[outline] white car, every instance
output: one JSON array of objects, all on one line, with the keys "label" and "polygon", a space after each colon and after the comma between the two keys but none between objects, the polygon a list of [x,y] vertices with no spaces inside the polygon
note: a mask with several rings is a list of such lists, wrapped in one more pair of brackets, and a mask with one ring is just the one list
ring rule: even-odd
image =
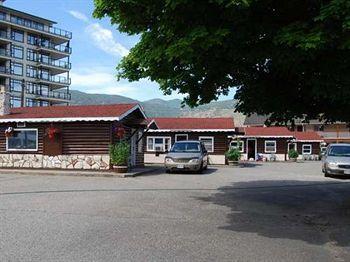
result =
[{"label": "white car", "polygon": [[327,149],[322,159],[322,170],[326,177],[331,177],[329,176],[335,175],[350,176],[350,144],[330,144],[327,148]]}]

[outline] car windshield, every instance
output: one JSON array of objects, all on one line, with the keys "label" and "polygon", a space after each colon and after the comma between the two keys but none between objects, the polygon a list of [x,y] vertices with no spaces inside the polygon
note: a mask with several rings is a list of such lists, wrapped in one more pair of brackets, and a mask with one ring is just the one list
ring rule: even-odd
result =
[{"label": "car windshield", "polygon": [[335,156],[346,157],[350,157],[350,146],[331,146],[328,153],[328,156]]},{"label": "car windshield", "polygon": [[200,144],[195,142],[185,142],[187,143],[181,142],[183,143],[175,143],[170,152],[182,152],[195,153],[199,153],[200,151]]}]

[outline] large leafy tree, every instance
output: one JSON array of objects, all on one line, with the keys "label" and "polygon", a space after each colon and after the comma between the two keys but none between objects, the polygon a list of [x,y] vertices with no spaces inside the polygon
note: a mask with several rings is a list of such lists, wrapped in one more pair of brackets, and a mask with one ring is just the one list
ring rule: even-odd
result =
[{"label": "large leafy tree", "polygon": [[95,0],[95,17],[100,18],[108,16],[120,31],[132,35],[140,35],[140,40],[118,66],[119,76],[134,81],[144,78],[148,78],[159,83],[162,90],[167,94],[177,91],[186,95],[185,102],[191,106],[206,103],[216,99],[221,94],[227,94],[230,88],[236,87],[237,110],[247,114],[254,113],[271,115],[271,120],[284,121],[299,117],[328,119],[333,121],[338,120],[350,122],[350,0],[295,0],[291,1],[271,0]]}]

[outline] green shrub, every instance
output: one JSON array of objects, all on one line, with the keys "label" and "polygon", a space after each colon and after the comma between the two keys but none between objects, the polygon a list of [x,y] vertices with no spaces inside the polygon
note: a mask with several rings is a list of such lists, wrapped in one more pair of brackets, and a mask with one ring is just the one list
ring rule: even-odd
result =
[{"label": "green shrub", "polygon": [[233,148],[231,149],[226,152],[226,157],[229,159],[227,160],[234,161],[239,161],[241,157],[241,153],[237,148]]},{"label": "green shrub", "polygon": [[293,149],[291,149],[290,151],[289,149],[288,155],[290,159],[297,159],[299,155],[297,151]]},{"label": "green shrub", "polygon": [[109,150],[111,161],[112,164],[115,165],[124,166],[128,164],[128,160],[130,155],[130,147],[129,143],[128,143],[124,141],[118,143],[110,145]]}]

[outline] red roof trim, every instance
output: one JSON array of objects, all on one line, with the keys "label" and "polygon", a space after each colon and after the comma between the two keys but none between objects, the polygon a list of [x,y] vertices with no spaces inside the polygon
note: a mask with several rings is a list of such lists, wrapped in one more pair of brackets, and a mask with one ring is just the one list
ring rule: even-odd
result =
[{"label": "red roof trim", "polygon": [[76,121],[118,121],[136,110],[140,110],[145,119],[146,117],[142,108],[137,104],[115,104],[113,105],[98,105],[76,106],[61,106],[39,107],[29,107],[15,108],[11,109],[11,113],[8,115],[0,116],[0,122],[42,122],[46,121],[48,122],[55,121],[53,122]]}]

